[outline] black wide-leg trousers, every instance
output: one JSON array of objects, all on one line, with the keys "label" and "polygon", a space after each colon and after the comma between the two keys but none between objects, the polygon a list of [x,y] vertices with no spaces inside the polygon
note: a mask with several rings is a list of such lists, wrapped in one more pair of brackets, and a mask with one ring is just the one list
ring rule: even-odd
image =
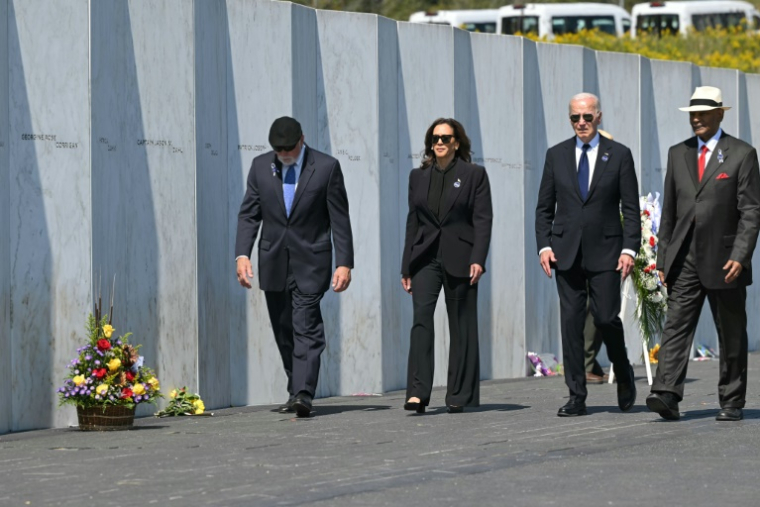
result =
[{"label": "black wide-leg trousers", "polygon": [[320,305],[324,293],[306,294],[299,290],[290,270],[284,291],[264,291],[270,320],[288,381],[287,390],[291,397],[303,391],[307,392],[313,397],[316,391],[320,367],[320,356],[326,345],[323,322]]},{"label": "black wide-leg trousers", "polygon": [[586,270],[584,266],[582,252],[579,252],[571,268],[567,270],[555,270],[560,306],[560,320],[562,340],[564,376],[572,400],[585,403],[587,395],[586,379],[584,330],[587,313],[587,304],[614,368],[614,372],[619,381],[630,378],[630,363],[627,356],[622,322],[619,317],[621,305],[621,274],[615,270],[595,272]]},{"label": "black wide-leg trousers", "polygon": [[479,351],[477,317],[477,284],[470,286],[470,278],[453,277],[446,272],[439,258],[433,259],[412,276],[412,294],[414,315],[411,333],[408,365],[407,398],[418,397],[426,406],[429,402],[433,384],[434,364],[434,311],[443,286],[448,316],[450,337],[446,405],[474,407],[479,406]]},{"label": "black wide-leg trousers", "polygon": [[684,386],[692,344],[705,298],[709,301],[719,340],[719,375],[718,390],[720,406],[724,408],[744,408],[747,385],[748,345],[746,303],[746,286],[728,289],[706,289],[700,282],[696,266],[695,242],[690,231],[668,275],[668,310],[659,353],[657,371],[651,390],[655,392],[668,392],[674,394],[678,400],[683,400]]}]

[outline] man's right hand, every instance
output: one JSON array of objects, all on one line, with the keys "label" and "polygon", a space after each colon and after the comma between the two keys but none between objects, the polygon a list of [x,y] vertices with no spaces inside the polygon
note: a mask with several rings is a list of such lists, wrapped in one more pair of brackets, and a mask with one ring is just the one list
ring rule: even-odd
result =
[{"label": "man's right hand", "polygon": [[664,287],[667,287],[667,285],[665,282],[665,275],[663,270],[658,270],[658,274],[660,281]]},{"label": "man's right hand", "polygon": [[546,275],[550,278],[552,277],[551,270],[551,263],[556,263],[556,259],[552,250],[546,250],[540,254],[540,264]]},{"label": "man's right hand", "polygon": [[250,290],[252,287],[250,280],[253,278],[253,273],[251,263],[249,258],[245,257],[240,257],[237,261],[237,278],[240,285]]}]

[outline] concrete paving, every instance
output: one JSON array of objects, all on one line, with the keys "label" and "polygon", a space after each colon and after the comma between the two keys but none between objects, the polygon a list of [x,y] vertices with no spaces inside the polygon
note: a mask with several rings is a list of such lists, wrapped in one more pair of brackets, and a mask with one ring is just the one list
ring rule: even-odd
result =
[{"label": "concrete paving", "polygon": [[691,363],[686,395],[681,405],[682,421],[668,422],[647,411],[643,401],[648,392],[644,369],[637,368],[638,403],[630,413],[618,411],[614,385],[589,386],[588,417],[558,419],[555,412],[565,402],[566,390],[562,378],[535,378],[482,382],[481,407],[461,414],[446,414],[442,390],[435,390],[430,410],[424,416],[402,411],[404,392],[389,393],[381,397],[345,397],[316,400],[312,418],[296,419],[272,412],[273,407],[245,407],[216,411],[213,417],[138,419],[134,431],[95,434],[68,428],[0,435],[0,505],[124,506],[165,505],[271,506],[290,505],[343,506],[445,506],[449,505],[540,506],[629,506],[647,504],[689,505],[760,504],[757,495],[760,436],[760,355],[750,355],[750,381],[745,420],[737,423],[716,422],[718,362]]}]

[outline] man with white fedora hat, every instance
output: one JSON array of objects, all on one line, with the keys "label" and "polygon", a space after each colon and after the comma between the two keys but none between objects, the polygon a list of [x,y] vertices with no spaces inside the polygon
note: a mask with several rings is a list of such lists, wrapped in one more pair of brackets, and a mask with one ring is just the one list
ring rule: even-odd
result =
[{"label": "man with white fedora hat", "polygon": [[667,317],[663,333],[656,378],[646,402],[649,409],[666,419],[675,420],[680,418],[678,404],[682,399],[691,346],[705,298],[709,301],[718,334],[720,350],[719,397],[721,409],[716,418],[719,422],[742,420],[746,394],[748,341],[746,307],[746,287],[752,283],[751,261],[760,228],[760,172],[756,150],[748,144],[722,131],[720,124],[728,107],[723,105],[721,90],[710,86],[696,87],[689,106],[679,109],[688,113],[695,136],[669,149],[656,268],[669,293]]}]

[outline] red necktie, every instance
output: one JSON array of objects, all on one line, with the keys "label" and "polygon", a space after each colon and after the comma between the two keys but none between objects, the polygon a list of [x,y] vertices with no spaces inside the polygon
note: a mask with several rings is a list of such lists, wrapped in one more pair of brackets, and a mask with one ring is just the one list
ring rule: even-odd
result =
[{"label": "red necktie", "polygon": [[705,168],[706,156],[708,149],[707,145],[703,145],[701,149],[700,155],[698,161],[698,177],[700,182],[702,180]]}]

